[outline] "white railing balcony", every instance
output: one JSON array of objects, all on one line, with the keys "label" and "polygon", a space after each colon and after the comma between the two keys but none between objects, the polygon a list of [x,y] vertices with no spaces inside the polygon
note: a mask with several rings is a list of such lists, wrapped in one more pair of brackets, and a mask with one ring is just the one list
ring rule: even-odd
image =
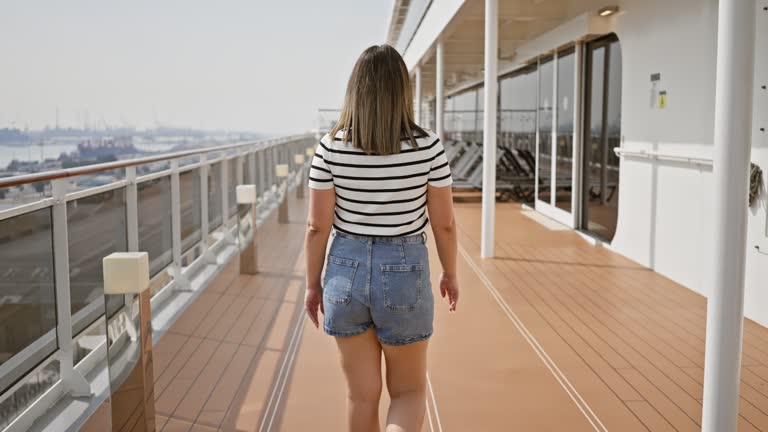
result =
[{"label": "white railing balcony", "polygon": [[[82,410],[66,414],[72,423],[60,430],[66,430],[87,418],[110,393],[106,364],[107,343],[107,325],[111,335],[131,320],[135,297],[129,296],[104,304],[102,281],[102,258],[114,252],[142,251],[149,253],[152,297],[152,320],[156,340],[237,251],[237,217],[250,208],[238,207],[234,196],[237,184],[255,184],[258,192],[258,219],[266,217],[300,179],[308,161],[299,167],[294,156],[315,146],[315,135],[301,135],[236,144],[0,179],[0,189],[43,183],[51,195],[33,202],[0,211],[0,402],[0,432],[28,431],[50,408],[68,398],[81,397]],[[105,184],[78,191],[74,186],[90,176],[111,179]],[[287,178],[277,176],[275,166],[286,163],[291,171]]]}]

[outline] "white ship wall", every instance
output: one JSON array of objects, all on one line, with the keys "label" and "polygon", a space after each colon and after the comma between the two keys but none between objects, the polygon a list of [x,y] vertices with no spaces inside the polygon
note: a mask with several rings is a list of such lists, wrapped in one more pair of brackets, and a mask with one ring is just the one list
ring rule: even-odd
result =
[{"label": "white ship wall", "polygon": [[[623,59],[622,133],[625,147],[693,157],[712,158],[713,147],[716,56],[717,0],[623,1],[621,14],[616,21],[616,31],[621,42]],[[622,162],[620,178],[619,223],[612,247],[617,251],[706,296],[711,292],[710,267],[716,253],[711,234],[713,229],[713,178],[711,168],[681,163],[625,158]],[[766,199],[764,194],[759,203],[749,210],[748,258],[745,315],[768,327],[768,255],[762,255],[754,247],[760,244],[768,253],[768,239],[766,235]],[[755,89],[755,111],[752,160],[768,171],[768,144],[765,133],[759,133],[759,123],[765,123],[768,116],[766,105],[768,94],[757,85]],[[765,83],[768,66],[768,12],[761,10],[768,5],[768,0],[758,0],[756,15],[758,22],[757,42],[756,82]],[[668,92],[667,109],[652,108],[650,102],[650,77],[652,73],[661,73],[660,89]]]},{"label": "white ship wall", "polygon": [[745,311],[747,316],[759,322],[764,326],[768,326],[768,256],[758,252],[754,246],[760,247],[764,253],[768,254],[768,215],[766,211],[768,200],[768,191],[765,180],[768,176],[768,88],[762,88],[768,85],[768,0],[758,0],[757,3],[755,88],[753,131],[752,161],[760,166],[764,173],[763,177],[762,194],[758,203],[749,213],[748,241],[747,250],[747,269]]},{"label": "white ship wall", "polygon": [[[623,147],[630,149],[642,149],[663,153],[708,158],[712,156],[715,93],[717,0],[634,0],[621,3],[621,15],[616,18],[616,31],[622,47],[622,125]],[[710,291],[706,283],[711,237],[713,196],[711,168],[681,163],[625,158],[621,162],[618,228],[612,246],[617,251],[696,291],[706,295]],[[650,74],[661,73],[660,89],[668,92],[667,108],[663,109],[651,107]]]}]

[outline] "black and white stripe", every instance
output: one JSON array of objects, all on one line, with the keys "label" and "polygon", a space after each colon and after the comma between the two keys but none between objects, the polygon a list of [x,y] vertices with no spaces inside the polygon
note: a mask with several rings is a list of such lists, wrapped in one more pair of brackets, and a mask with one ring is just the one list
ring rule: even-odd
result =
[{"label": "black and white stripe", "polygon": [[316,189],[335,189],[337,200],[333,227],[342,232],[370,236],[404,236],[418,234],[427,227],[426,198],[427,186],[446,187],[452,184],[451,172],[442,144],[433,132],[417,138],[417,148],[408,141],[403,141],[401,153],[394,155],[369,155],[340,140],[341,133],[334,139],[327,135],[320,141],[313,159],[309,177],[309,187]]}]

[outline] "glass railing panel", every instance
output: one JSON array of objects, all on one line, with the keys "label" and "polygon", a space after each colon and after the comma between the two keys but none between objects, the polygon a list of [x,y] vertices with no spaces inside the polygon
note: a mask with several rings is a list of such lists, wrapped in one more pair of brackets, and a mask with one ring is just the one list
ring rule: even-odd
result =
[{"label": "glass railing panel", "polygon": [[172,230],[171,199],[171,186],[170,177],[163,177],[138,184],[139,244],[139,250],[148,253],[150,264],[150,276],[154,277],[167,266],[172,263]]},{"label": "glass railing panel", "polygon": [[196,244],[201,241],[201,185],[200,172],[196,169],[191,171],[185,172],[180,174],[180,200],[181,222],[182,253],[187,251]]},{"label": "glass railing panel", "polygon": [[208,206],[209,232],[212,232],[218,228],[222,223],[222,203],[221,166],[221,162],[219,162],[211,165],[208,171]]},{"label": "glass railing panel", "polygon": [[24,377],[21,383],[16,390],[9,394],[4,395],[4,399],[0,400],[0,431],[9,425],[23,412],[44,393],[50,389],[60,378],[59,374],[60,366],[58,360],[52,359],[46,365],[39,370]]},{"label": "glass railing panel", "polygon": [[179,167],[183,167],[195,164],[199,162],[200,160],[200,156],[196,155],[194,156],[185,157],[180,159],[179,160]]},{"label": "glass railing panel", "polygon": [[[68,193],[84,190],[102,186],[121,180],[125,179],[125,168],[111,170],[90,174],[81,175],[69,178],[67,190]],[[80,161],[71,165],[63,164],[64,167],[74,167],[87,165],[103,162],[95,161]],[[104,161],[113,162],[113,158],[105,158]]]},{"label": "glass railing panel", "polygon": [[[103,301],[99,303],[102,307],[101,314],[91,325],[80,332],[74,339],[72,343],[73,357],[74,364],[78,364],[92,352],[98,348],[100,344],[106,342],[106,331],[103,305]],[[107,300],[109,314],[112,318],[116,313],[120,312],[125,304],[124,297],[122,297],[117,301]],[[103,357],[100,361],[106,360]]]},{"label": "glass railing panel", "polygon": [[[103,312],[103,285],[102,258],[114,252],[123,252],[127,250],[126,193],[124,189],[117,189],[71,201],[67,205],[69,248],[71,310],[73,318],[73,334],[77,334],[96,320]],[[122,302],[113,299],[109,309],[114,310],[122,306]]]},{"label": "glass railing panel", "polygon": [[181,259],[181,263],[182,267],[187,267],[191,265],[194,261],[202,255],[204,248],[199,244],[191,246],[187,251],[183,253]]},{"label": "glass railing panel", "polygon": [[35,366],[54,352],[57,346],[55,332],[56,321],[52,229],[52,213],[50,208],[46,208],[0,221],[0,320],[4,323],[0,328],[0,394]]},{"label": "glass railing panel", "polygon": [[[49,181],[41,182],[5,188],[0,188],[0,211],[11,208],[35,202],[47,198],[51,197],[51,186]],[[27,174],[23,172],[19,174]]]},{"label": "glass railing panel", "polygon": [[161,161],[147,164],[137,165],[137,175],[140,176],[151,174],[168,170],[170,169],[170,160]]}]

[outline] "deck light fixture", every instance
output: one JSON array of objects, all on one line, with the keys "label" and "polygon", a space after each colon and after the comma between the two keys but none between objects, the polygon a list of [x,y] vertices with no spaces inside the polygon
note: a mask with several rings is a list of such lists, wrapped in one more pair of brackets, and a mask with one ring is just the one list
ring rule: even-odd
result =
[{"label": "deck light fixture", "polygon": [[614,5],[615,6],[607,6],[602,8],[598,11],[598,15],[602,17],[607,17],[616,13],[619,11],[619,7]]}]

